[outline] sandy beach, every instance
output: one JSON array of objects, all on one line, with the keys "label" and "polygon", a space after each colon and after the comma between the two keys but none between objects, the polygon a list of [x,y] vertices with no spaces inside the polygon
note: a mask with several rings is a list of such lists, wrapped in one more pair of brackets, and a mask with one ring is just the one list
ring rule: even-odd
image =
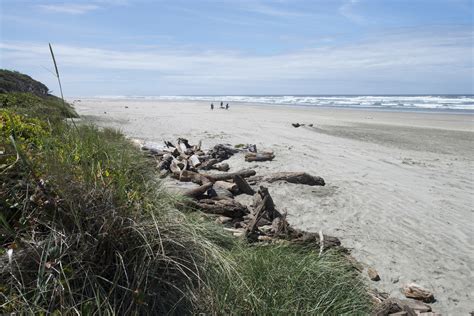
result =
[{"label": "sandy beach", "polygon": [[[185,137],[195,144],[201,139],[205,148],[219,143],[240,144],[256,144],[259,149],[272,149],[277,157],[271,162],[247,163],[240,154],[228,160],[232,170],[252,168],[259,174],[280,171],[303,171],[323,177],[326,181],[326,187],[313,187],[284,183],[268,184],[269,189],[280,211],[287,212],[290,223],[296,227],[339,237],[357,259],[377,270],[382,280],[373,286],[401,298],[400,288],[407,283],[414,282],[432,291],[437,301],[432,305],[433,309],[447,315],[465,315],[474,310],[474,209],[473,167],[474,147],[474,115],[418,112],[396,112],[354,109],[340,109],[232,104],[229,111],[218,109],[211,111],[207,102],[182,102],[99,99],[82,99],[74,105],[81,116],[100,125],[118,128],[130,137],[148,141],[174,140],[178,137]],[[293,128],[291,123],[315,124],[311,127]]]}]

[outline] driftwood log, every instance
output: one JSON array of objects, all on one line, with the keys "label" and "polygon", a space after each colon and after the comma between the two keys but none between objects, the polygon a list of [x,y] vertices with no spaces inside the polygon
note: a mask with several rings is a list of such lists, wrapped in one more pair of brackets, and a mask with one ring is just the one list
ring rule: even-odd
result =
[{"label": "driftwood log", "polygon": [[265,181],[271,183],[279,181],[283,181],[296,184],[301,184],[313,186],[317,185],[322,186],[326,185],[324,179],[318,176],[313,176],[307,173],[303,172],[280,172],[262,176],[254,176],[248,179],[253,182],[261,181]]},{"label": "driftwood log", "polygon": [[233,199],[234,197],[232,193],[228,190],[225,188],[224,188],[217,186],[214,185],[213,187],[208,190],[207,194],[211,199],[216,200],[229,199]]},{"label": "driftwood log", "polygon": [[209,182],[210,183],[206,183],[196,188],[187,190],[182,194],[185,196],[193,198],[197,198],[203,195],[211,188],[212,188],[213,184]]},{"label": "driftwood log", "polygon": [[201,164],[200,169],[207,170],[211,169],[213,166],[219,162],[217,159],[213,158],[210,159],[205,161]]},{"label": "driftwood log", "polygon": [[220,181],[231,180],[236,175],[238,175],[244,178],[250,177],[255,175],[257,171],[253,170],[247,169],[246,170],[242,170],[234,173],[212,174],[201,174],[206,177],[210,180],[214,182],[216,181]]},{"label": "driftwood log", "polygon": [[182,170],[184,171],[177,172],[173,172],[172,176],[180,181],[185,182],[193,182],[201,185],[207,183],[211,182],[211,180],[207,177],[199,173],[187,170]]},{"label": "driftwood log", "polygon": [[252,162],[257,161],[255,162],[264,161],[270,161],[274,159],[275,157],[276,156],[272,153],[274,152],[263,152],[261,153],[247,153],[245,156],[245,161],[250,162]]},{"label": "driftwood log", "polygon": [[380,281],[380,277],[378,273],[374,268],[370,267],[369,267],[367,271],[367,273],[369,277],[372,281]]},{"label": "driftwood log", "polygon": [[405,285],[402,290],[403,290],[403,294],[408,298],[412,298],[418,300],[420,300],[426,303],[429,303],[434,302],[434,295],[429,291],[414,283],[410,283],[410,284]]},{"label": "driftwood log", "polygon": [[238,190],[242,193],[250,195],[254,195],[255,193],[253,189],[251,187],[243,177],[239,175],[234,175],[233,180],[235,184],[238,188]]},{"label": "driftwood log", "polygon": [[376,307],[372,315],[377,316],[384,316],[401,312],[405,312],[405,315],[416,316],[422,313],[426,313],[431,311],[431,306],[427,305],[420,302],[407,300],[402,300],[394,298],[388,298]]},{"label": "driftwood log", "polygon": [[283,216],[275,209],[275,205],[273,200],[267,188],[261,185],[258,191],[254,196],[253,204],[255,209],[256,210],[263,202],[264,204],[264,217],[270,221],[272,221],[276,218]]},{"label": "driftwood log", "polygon": [[266,210],[266,206],[269,196],[265,196],[262,200],[260,204],[257,206],[253,212],[253,217],[248,224],[245,231],[245,237],[250,241],[254,241],[258,240],[259,235],[257,231],[258,228],[257,225],[259,221],[263,216]]},{"label": "driftwood log", "polygon": [[234,200],[230,199],[216,200],[208,199],[204,199],[197,202],[192,202],[191,207],[192,206],[206,213],[220,215],[232,218],[240,218],[249,212],[248,211],[247,207]]},{"label": "driftwood log", "polygon": [[233,194],[235,195],[239,194],[239,190],[238,186],[234,183],[229,182],[225,181],[216,181],[214,184],[214,188],[219,187],[227,190]]},{"label": "driftwood log", "polygon": [[221,164],[216,164],[212,166],[212,169],[215,169],[221,171],[227,172],[230,168],[229,164],[227,163],[219,163]]}]

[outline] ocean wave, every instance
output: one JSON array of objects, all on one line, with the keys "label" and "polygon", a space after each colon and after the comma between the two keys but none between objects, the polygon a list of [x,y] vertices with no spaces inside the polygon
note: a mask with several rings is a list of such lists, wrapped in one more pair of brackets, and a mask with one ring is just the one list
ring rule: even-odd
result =
[{"label": "ocean wave", "polygon": [[262,104],[285,105],[313,106],[326,107],[344,107],[367,108],[389,108],[412,109],[443,109],[466,110],[474,110],[474,95],[430,95],[408,96],[396,96],[392,95],[380,96],[363,95],[355,96],[330,96],[293,95],[277,96],[265,95],[257,96],[235,95],[222,95],[218,96],[101,96],[101,98],[114,99],[134,99],[157,100],[186,101],[205,101],[218,103],[223,102],[262,103]]}]

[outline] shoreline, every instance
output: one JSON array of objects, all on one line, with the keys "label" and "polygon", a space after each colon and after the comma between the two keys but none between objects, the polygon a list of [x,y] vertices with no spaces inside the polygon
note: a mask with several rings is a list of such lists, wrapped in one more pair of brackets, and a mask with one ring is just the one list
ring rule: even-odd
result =
[{"label": "shoreline", "polygon": [[[433,291],[438,302],[433,304],[433,309],[445,313],[466,313],[472,310],[473,293],[466,292],[473,280],[470,273],[474,266],[472,258],[472,230],[466,218],[472,217],[472,185],[473,127],[471,115],[348,110],[263,106],[259,104],[231,106],[230,111],[208,110],[208,102],[113,100],[95,99],[75,103],[79,114],[91,117],[100,125],[119,128],[128,136],[149,141],[187,137],[193,142],[201,140],[207,148],[217,143],[256,143],[259,149],[273,149],[277,157],[271,162],[251,164],[243,162],[237,157],[228,160],[233,170],[256,166],[257,173],[263,174],[274,171],[307,171],[327,180],[328,186],[310,189],[295,185],[288,187],[272,184],[269,188],[275,203],[288,213],[288,219],[292,225],[311,231],[320,231],[341,238],[343,245],[351,248],[355,258],[376,268],[382,279],[376,286],[400,298],[400,286],[410,282],[417,282]],[[315,128],[290,126],[294,122],[315,124]]]},{"label": "shoreline", "polygon": [[[465,115],[474,115],[474,110],[464,109],[440,108],[403,107],[380,107],[372,106],[374,107],[366,106],[368,107],[360,106],[333,106],[305,104],[275,103],[258,102],[236,101],[230,101],[230,105],[247,106],[257,106],[280,107],[284,107],[289,109],[308,108],[312,109],[331,110],[341,109],[342,110],[355,110],[380,112],[409,113],[442,114]],[[216,102],[218,101],[196,100],[177,100],[155,99],[146,99],[146,97],[141,98],[137,97],[136,98],[130,97],[119,98],[97,97],[83,97],[80,96],[76,97],[71,97],[67,100],[72,103],[76,100],[85,100],[83,101],[92,100],[101,100],[109,102],[165,102],[182,104],[185,103],[207,103]]]}]

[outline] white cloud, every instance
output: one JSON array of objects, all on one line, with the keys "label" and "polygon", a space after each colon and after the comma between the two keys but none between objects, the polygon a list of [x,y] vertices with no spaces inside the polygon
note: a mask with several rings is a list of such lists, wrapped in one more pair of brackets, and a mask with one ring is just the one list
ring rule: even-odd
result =
[{"label": "white cloud", "polygon": [[[303,82],[308,85],[315,82],[332,82],[334,86],[340,86],[340,82],[356,82],[366,81],[378,87],[383,87],[391,82],[403,82],[412,81],[422,85],[428,82],[452,84],[453,80],[458,80],[466,86],[473,71],[471,55],[472,32],[466,31],[448,32],[444,34],[424,33],[415,33],[412,29],[400,33],[386,34],[355,44],[340,46],[328,46],[274,55],[252,55],[228,51],[202,51],[150,49],[127,51],[65,45],[54,45],[55,53],[60,67],[63,73],[91,74],[99,72],[105,74],[118,71],[140,73],[145,77],[152,77],[164,84],[172,83],[181,86],[184,94],[188,86],[207,86],[208,90],[229,86],[235,87],[253,85],[277,86],[283,82],[289,83],[288,90]],[[23,68],[30,68],[51,65],[47,44],[16,42],[2,42],[0,46],[3,54],[1,62],[13,69],[18,64]]]},{"label": "white cloud", "polygon": [[62,4],[48,4],[38,5],[39,8],[46,11],[55,13],[78,14],[82,14],[98,9],[99,7],[98,5],[90,4],[82,4],[64,3]]}]

